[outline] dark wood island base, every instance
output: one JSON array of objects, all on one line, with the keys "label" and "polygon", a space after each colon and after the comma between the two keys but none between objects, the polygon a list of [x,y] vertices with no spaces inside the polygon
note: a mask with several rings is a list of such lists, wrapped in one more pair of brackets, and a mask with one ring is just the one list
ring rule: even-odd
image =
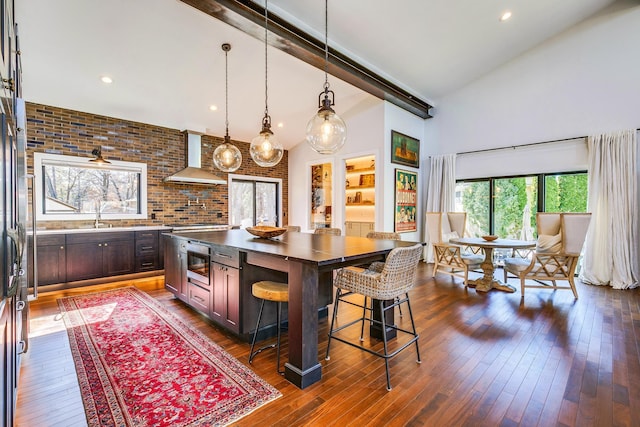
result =
[{"label": "dark wood island base", "polygon": [[[178,298],[209,317],[213,321],[248,342],[255,327],[260,301],[251,295],[251,285],[262,279],[289,283],[289,302],[287,307],[289,359],[285,366],[285,378],[300,388],[305,388],[321,380],[322,368],[318,360],[318,317],[327,314],[327,306],[332,302],[333,270],[344,266],[359,265],[382,260],[394,247],[411,246],[414,242],[372,239],[348,236],[319,235],[307,233],[287,233],[270,239],[256,238],[244,230],[205,231],[165,234],[165,264],[166,288]],[[275,307],[265,307],[263,318],[267,326],[258,333],[263,338],[275,330]]]}]

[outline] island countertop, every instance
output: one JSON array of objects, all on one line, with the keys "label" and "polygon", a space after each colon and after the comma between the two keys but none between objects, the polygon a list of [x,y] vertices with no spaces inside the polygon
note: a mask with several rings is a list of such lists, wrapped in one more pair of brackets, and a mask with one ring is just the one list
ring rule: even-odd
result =
[{"label": "island countertop", "polygon": [[268,239],[255,237],[245,230],[237,229],[238,230],[190,232],[186,233],[174,232],[172,236],[208,244],[232,247],[243,251],[267,254],[301,262],[315,263],[319,266],[351,261],[362,257],[383,256],[392,249],[399,246],[411,246],[417,242],[396,241],[347,236],[319,235],[310,233],[292,232],[287,232],[280,236]]}]

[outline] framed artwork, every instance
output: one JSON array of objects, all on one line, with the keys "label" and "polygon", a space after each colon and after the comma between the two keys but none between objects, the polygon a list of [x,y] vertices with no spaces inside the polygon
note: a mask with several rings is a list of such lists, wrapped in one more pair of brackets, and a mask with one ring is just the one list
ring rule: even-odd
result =
[{"label": "framed artwork", "polygon": [[419,153],[420,145],[420,141],[417,139],[392,130],[391,133],[391,162],[394,163],[412,167],[419,168],[419,162],[420,158]]},{"label": "framed artwork", "polygon": [[416,217],[417,213],[417,173],[400,169],[395,169],[395,210],[394,231],[400,233],[417,231]]}]

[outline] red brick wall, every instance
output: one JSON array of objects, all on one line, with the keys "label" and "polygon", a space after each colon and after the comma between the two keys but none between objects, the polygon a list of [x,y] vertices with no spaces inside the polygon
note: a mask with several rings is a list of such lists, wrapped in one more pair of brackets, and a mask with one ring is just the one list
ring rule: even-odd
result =
[{"label": "red brick wall", "polygon": [[[107,159],[147,163],[148,218],[144,220],[120,220],[108,221],[114,226],[213,223],[228,224],[228,185],[200,185],[169,183],[162,182],[164,178],[186,167],[184,135],[181,130],[167,128],[27,102],[27,159],[29,173],[33,173],[33,152],[43,152],[92,158],[91,151],[95,148],[102,147],[102,155]],[[287,224],[288,200],[288,154],[286,150],[280,163],[272,168],[261,168],[250,158],[248,142],[232,141],[242,152],[243,160],[241,167],[233,173],[282,179],[283,209],[283,224]],[[202,167],[225,179],[228,175],[213,166],[212,157],[213,151],[222,142],[223,138],[204,135],[202,139]],[[51,221],[38,224],[50,228],[72,228],[88,225],[88,221]],[[187,206],[188,199],[192,201],[192,206]],[[153,212],[155,220],[150,219]],[[194,203],[197,198],[200,204]],[[201,207],[204,202],[206,209]]]}]

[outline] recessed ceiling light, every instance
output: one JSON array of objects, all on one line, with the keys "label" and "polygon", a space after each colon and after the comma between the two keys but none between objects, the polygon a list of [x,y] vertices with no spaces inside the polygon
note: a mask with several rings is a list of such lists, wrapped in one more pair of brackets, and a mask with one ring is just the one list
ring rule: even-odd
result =
[{"label": "recessed ceiling light", "polygon": [[215,105],[210,105],[209,108],[211,111],[217,111],[218,109],[219,108]]},{"label": "recessed ceiling light", "polygon": [[506,21],[512,17],[512,13],[510,11],[506,11],[501,15],[500,20],[502,22]]},{"label": "recessed ceiling light", "polygon": [[278,128],[283,128],[284,126],[285,125],[281,122],[280,121],[277,125]]},{"label": "recessed ceiling light", "polygon": [[106,84],[109,84],[113,82],[112,78],[108,76],[102,76],[101,79],[102,82]]}]

